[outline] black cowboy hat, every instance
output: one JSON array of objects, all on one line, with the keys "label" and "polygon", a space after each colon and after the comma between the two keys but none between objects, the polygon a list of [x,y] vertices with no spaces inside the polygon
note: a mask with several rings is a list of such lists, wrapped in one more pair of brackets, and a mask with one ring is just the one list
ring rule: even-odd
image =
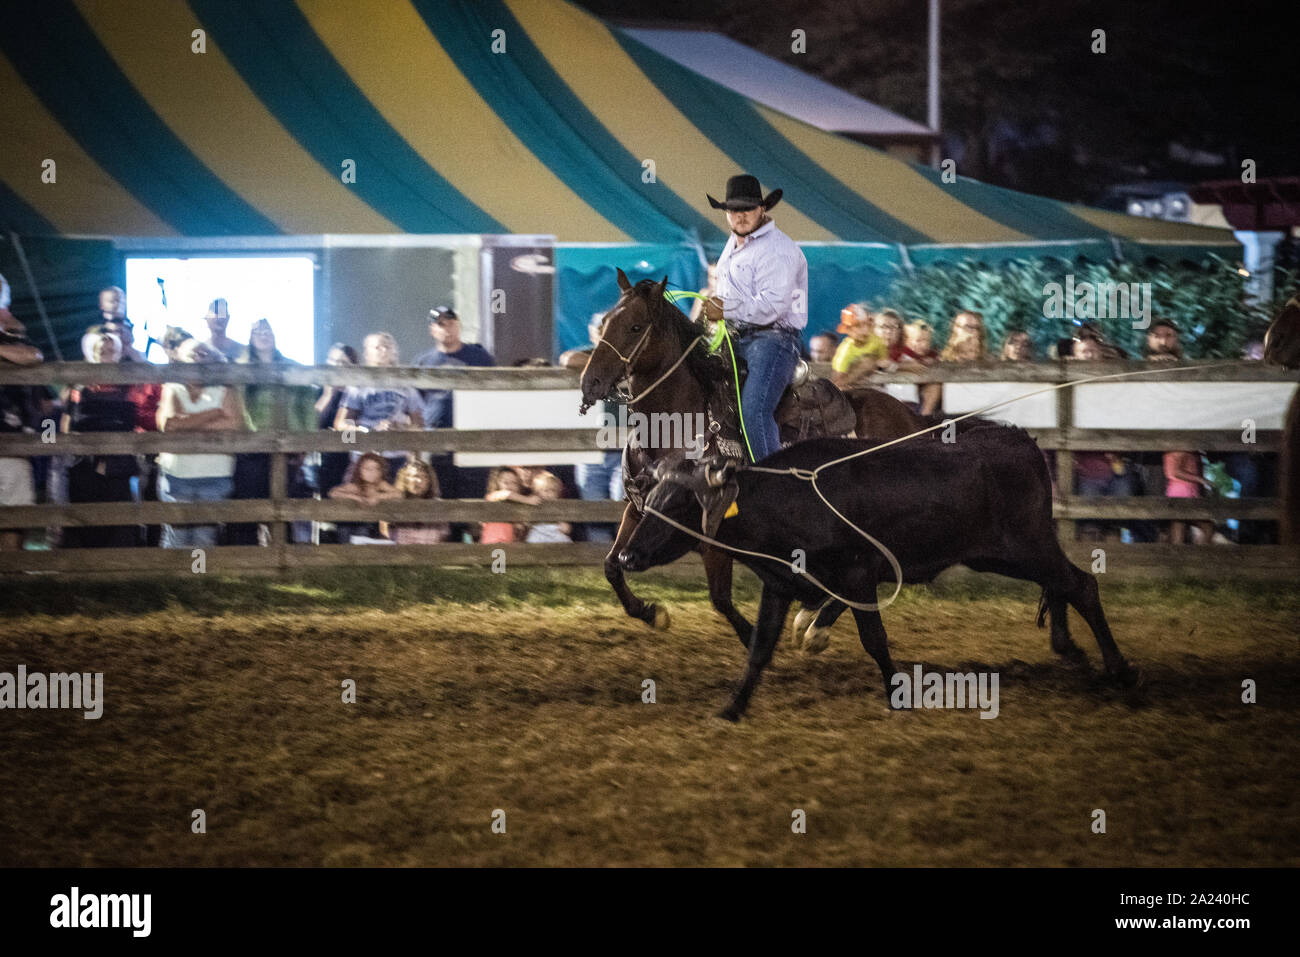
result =
[{"label": "black cowboy hat", "polygon": [[716,209],[741,210],[761,206],[766,210],[771,210],[780,200],[783,194],[781,189],[774,190],[767,197],[763,198],[759,181],[756,177],[746,174],[729,177],[726,186],[726,198],[724,202],[719,202],[710,195],[706,195],[712,207]]}]

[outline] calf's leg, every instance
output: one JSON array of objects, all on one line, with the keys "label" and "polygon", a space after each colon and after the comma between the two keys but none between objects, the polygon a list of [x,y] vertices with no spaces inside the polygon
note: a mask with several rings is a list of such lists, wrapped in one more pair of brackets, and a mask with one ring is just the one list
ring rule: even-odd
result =
[{"label": "calf's leg", "polygon": [[711,602],[716,611],[724,616],[736,632],[742,644],[748,649],[752,630],[752,626],[737,609],[732,600],[732,586],[733,560],[730,554],[722,550],[702,544],[699,549],[705,568]]},{"label": "calf's leg", "polygon": [[1067,600],[1083,617],[1093,632],[1101,652],[1106,670],[1112,676],[1131,680],[1136,675],[1120,652],[1114,640],[1101,605],[1096,578],[1066,560],[1071,579]]},{"label": "calf's leg", "polygon": [[733,722],[738,720],[744,713],[764,669],[770,660],[784,624],[792,599],[789,595],[779,593],[770,586],[765,584],[762,591],[758,620],[751,640],[745,672],[740,685],[727,706],[718,715]]},{"label": "calf's leg", "polygon": [[808,654],[818,654],[827,647],[830,639],[831,629],[835,622],[847,607],[843,602],[832,598],[822,606],[813,622],[808,628],[803,641],[803,651]]},{"label": "calf's leg", "polygon": [[800,648],[805,638],[805,634],[818,616],[820,606],[805,603],[795,616],[791,629],[791,647],[796,649]]},{"label": "calf's leg", "polygon": [[[884,682],[885,701],[890,702],[893,675],[897,672],[889,652],[886,632],[879,612],[854,609],[853,614],[858,627],[860,640],[864,649],[875,661],[880,669]],[[872,595],[866,602],[876,603],[874,588]]]},{"label": "calf's leg", "polygon": [[1050,615],[1050,639],[1051,649],[1056,653],[1072,660],[1086,660],[1085,652],[1071,639],[1068,618],[1068,602],[1064,592],[1045,590],[1043,598],[1044,607],[1040,610],[1039,627],[1043,626],[1043,613]]}]

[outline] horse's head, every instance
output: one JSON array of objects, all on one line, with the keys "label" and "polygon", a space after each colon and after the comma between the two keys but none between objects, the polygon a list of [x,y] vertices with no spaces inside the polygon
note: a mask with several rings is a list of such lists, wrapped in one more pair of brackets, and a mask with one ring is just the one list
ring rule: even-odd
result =
[{"label": "horse's head", "polygon": [[1269,326],[1264,339],[1264,360],[1291,370],[1300,367],[1300,296],[1289,299],[1282,311]]},{"label": "horse's head", "polygon": [[600,338],[584,368],[580,381],[582,396],[581,412],[585,413],[593,404],[611,395],[620,381],[637,373],[648,373],[660,367],[673,337],[663,334],[671,328],[662,319],[665,305],[664,294],[668,277],[656,285],[647,280],[632,286],[623,270],[617,269],[617,278],[622,293],[618,301],[601,321]]}]

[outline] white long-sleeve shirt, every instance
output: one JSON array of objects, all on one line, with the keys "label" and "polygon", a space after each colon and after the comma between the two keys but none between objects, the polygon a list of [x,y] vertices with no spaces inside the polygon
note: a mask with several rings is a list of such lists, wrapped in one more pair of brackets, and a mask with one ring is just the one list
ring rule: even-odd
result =
[{"label": "white long-sleeve shirt", "polygon": [[718,262],[715,293],[723,299],[725,317],[732,321],[761,326],[777,324],[803,330],[807,323],[808,301],[807,263],[804,255],[795,242],[769,221],[749,235],[743,246],[737,248],[735,234],[730,236]]}]

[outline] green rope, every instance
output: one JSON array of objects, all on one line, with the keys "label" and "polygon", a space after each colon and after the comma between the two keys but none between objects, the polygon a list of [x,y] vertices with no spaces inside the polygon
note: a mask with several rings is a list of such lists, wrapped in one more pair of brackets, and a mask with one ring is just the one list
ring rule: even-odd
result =
[{"label": "green rope", "polygon": [[725,322],[717,324],[723,329],[725,338],[731,358],[735,382],[739,417],[742,433],[751,462],[757,461],[751,448],[745,424],[745,419],[741,405],[741,389],[738,374],[738,368],[729,334],[726,330]]},{"label": "green rope", "polygon": [[[716,323],[713,335],[708,344],[709,353],[717,353],[725,339],[731,360],[736,391],[738,415],[742,434],[751,462],[756,461],[748,436],[741,401],[741,389],[738,372],[738,368],[728,329],[725,320]],[[683,290],[665,291],[664,297],[674,304],[680,299],[695,299],[706,301],[711,298],[701,293]]]}]

